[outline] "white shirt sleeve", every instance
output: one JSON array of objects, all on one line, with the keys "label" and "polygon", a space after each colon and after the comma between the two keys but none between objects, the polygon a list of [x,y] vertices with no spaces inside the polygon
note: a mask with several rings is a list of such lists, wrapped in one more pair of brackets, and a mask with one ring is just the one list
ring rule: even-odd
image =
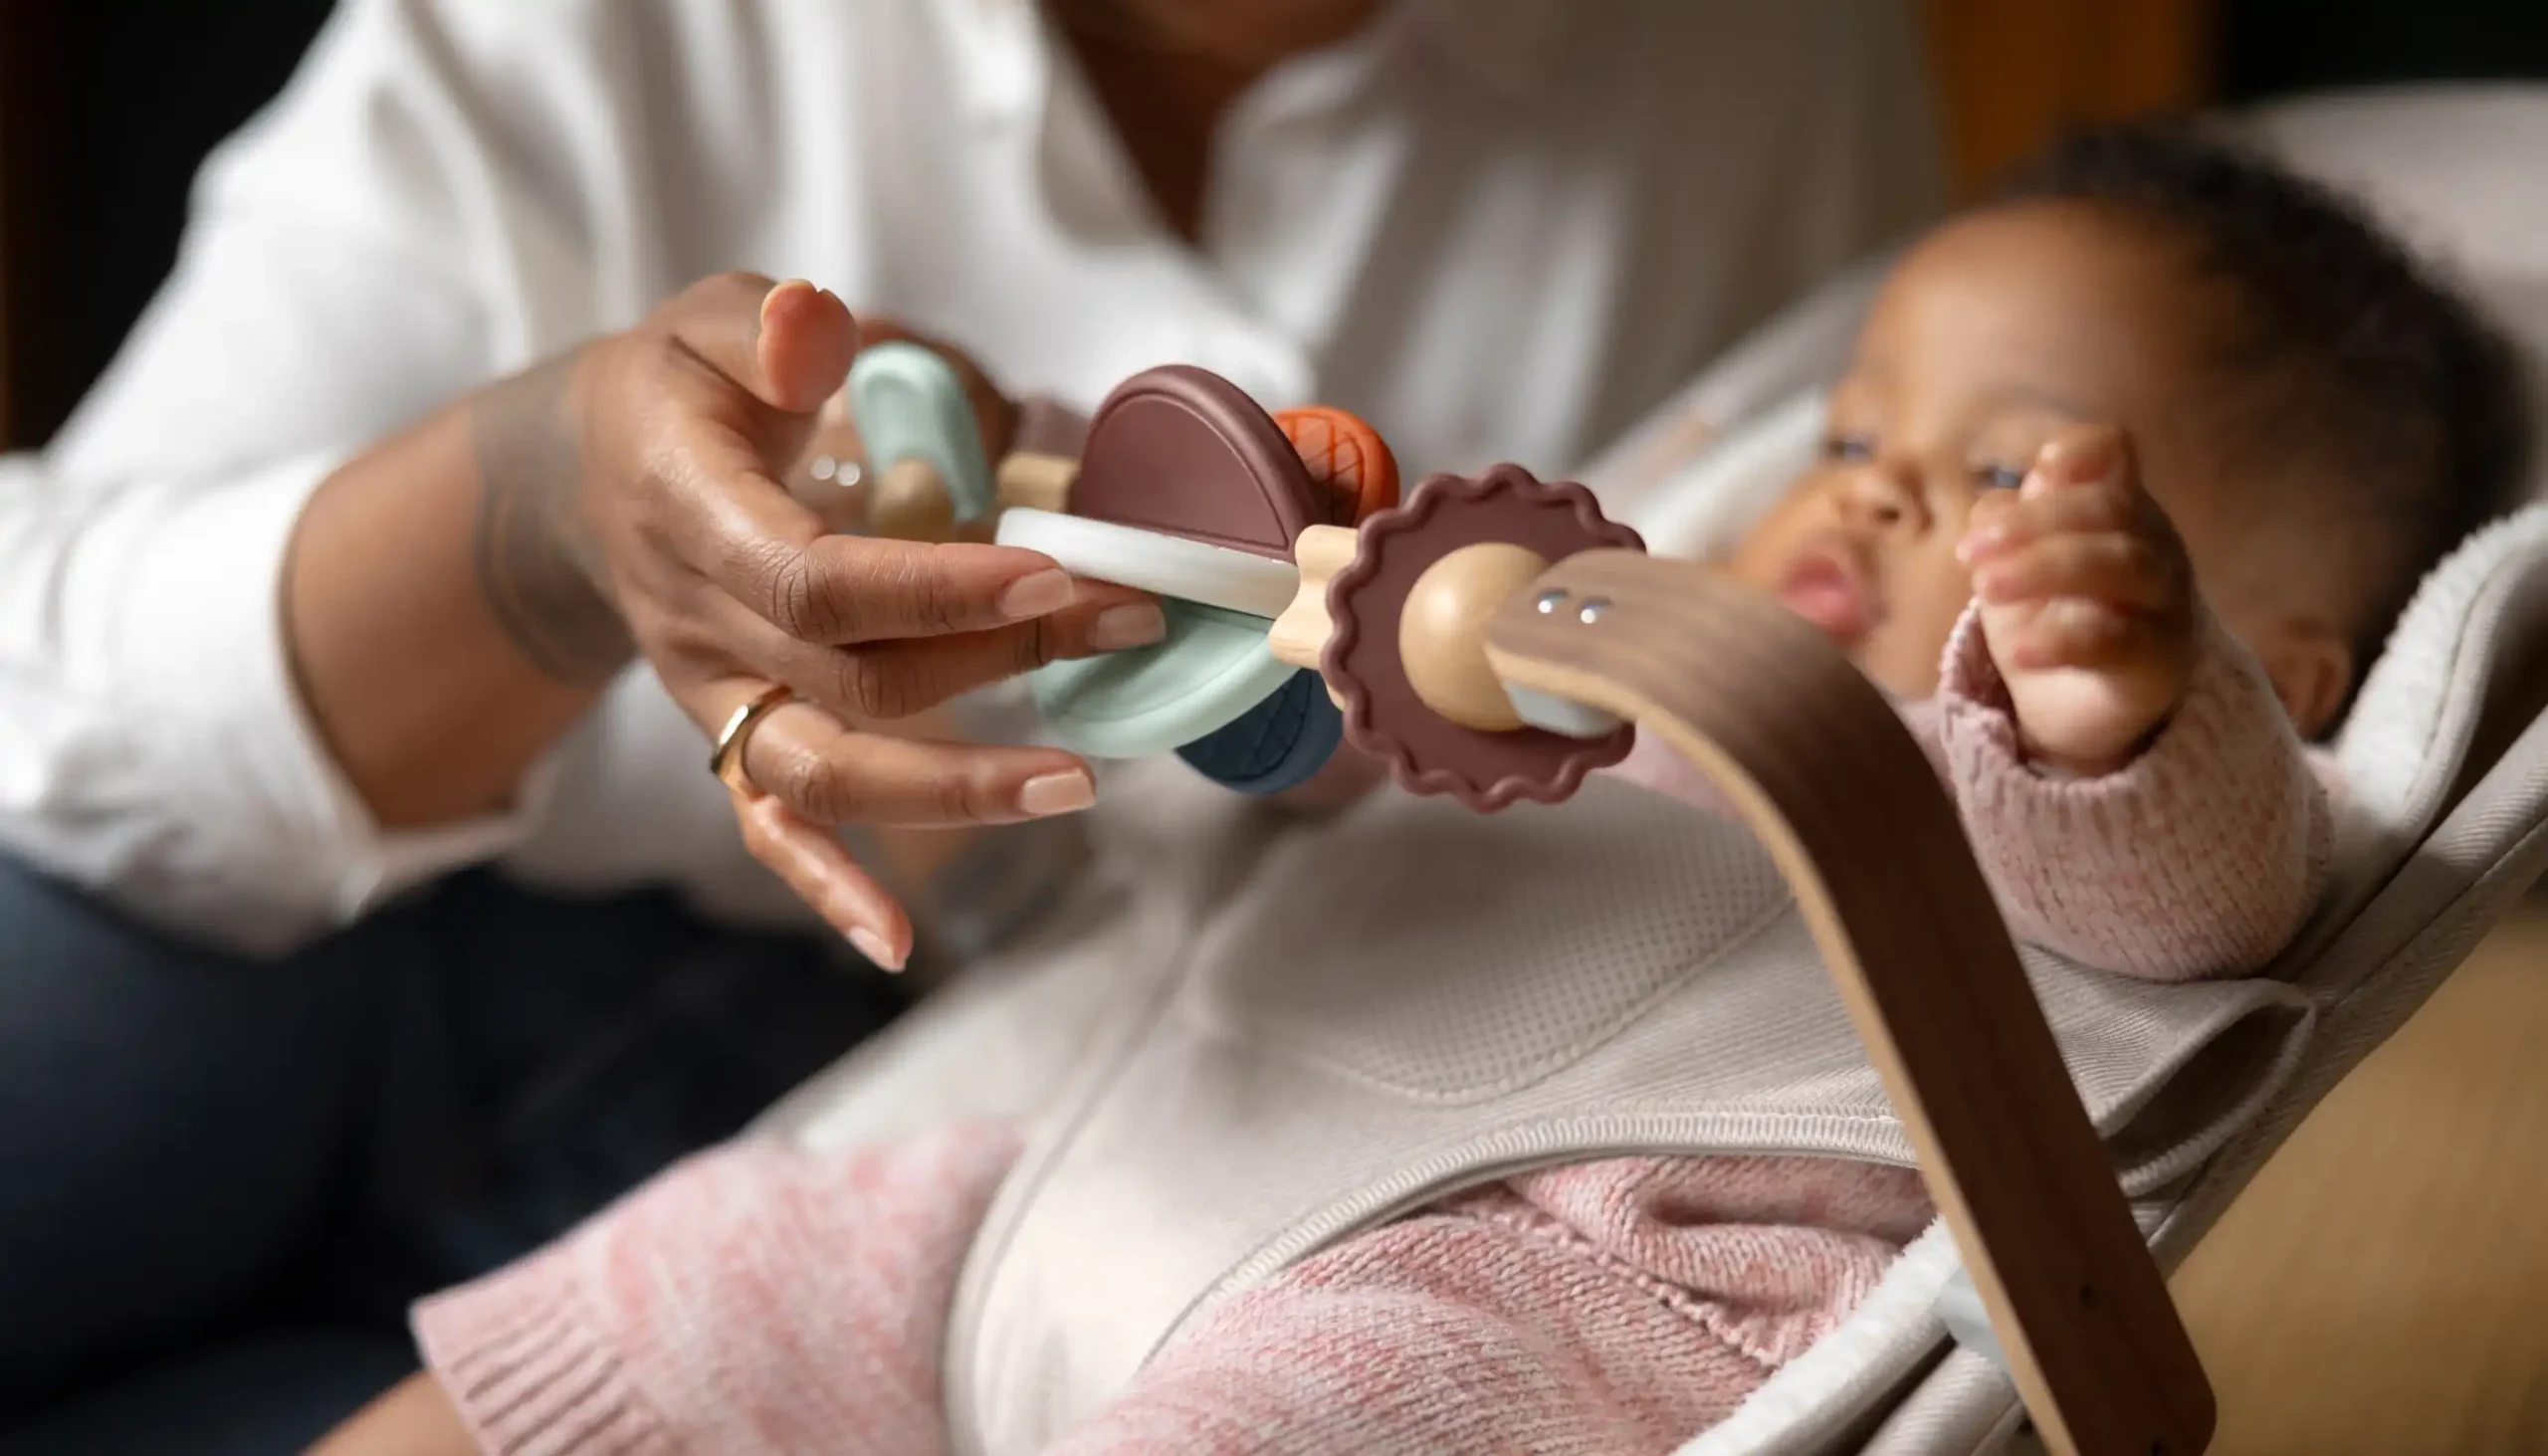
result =
[{"label": "white shirt sleeve", "polygon": [[342,459],[496,372],[505,347],[485,280],[540,223],[527,188],[505,185],[484,98],[467,104],[443,69],[453,39],[422,4],[355,0],[336,16],[285,96],[205,166],[179,264],[108,374],[48,453],[0,460],[0,847],[166,927],[243,949],[273,952],[353,918],[370,904],[447,867],[496,853],[525,832],[541,796],[532,782],[510,817],[414,834],[383,832],[330,761],[297,697],[282,631],[278,588],[297,518],[309,494]]}]

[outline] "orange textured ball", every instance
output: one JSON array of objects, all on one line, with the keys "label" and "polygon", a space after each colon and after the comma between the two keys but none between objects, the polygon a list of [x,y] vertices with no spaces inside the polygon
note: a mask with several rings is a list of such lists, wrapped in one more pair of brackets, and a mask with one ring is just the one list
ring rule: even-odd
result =
[{"label": "orange textured ball", "polygon": [[1313,479],[1330,492],[1334,504],[1333,524],[1355,525],[1371,516],[1397,504],[1400,483],[1395,459],[1376,429],[1350,412],[1330,406],[1312,406],[1278,412],[1273,416],[1302,459]]}]

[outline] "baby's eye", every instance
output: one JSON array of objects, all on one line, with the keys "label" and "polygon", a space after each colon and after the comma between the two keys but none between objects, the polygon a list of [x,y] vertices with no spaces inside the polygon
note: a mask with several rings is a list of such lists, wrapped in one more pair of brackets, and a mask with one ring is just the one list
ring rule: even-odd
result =
[{"label": "baby's eye", "polygon": [[1986,465],[1975,468],[1974,475],[1977,482],[1986,489],[1997,490],[2015,490],[2021,486],[2026,474],[2020,469],[1997,465]]},{"label": "baby's eye", "polygon": [[1862,461],[1874,458],[1875,446],[1871,436],[1834,434],[1826,436],[1822,444],[1822,454],[1825,459],[1845,461]]}]

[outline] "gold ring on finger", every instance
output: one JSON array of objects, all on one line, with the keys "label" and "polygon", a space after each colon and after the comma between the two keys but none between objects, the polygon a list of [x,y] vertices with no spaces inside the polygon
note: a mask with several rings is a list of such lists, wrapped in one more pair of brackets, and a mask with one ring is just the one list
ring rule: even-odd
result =
[{"label": "gold ring on finger", "polygon": [[734,711],[716,737],[710,760],[710,770],[732,790],[748,798],[757,798],[761,793],[750,779],[743,766],[746,745],[753,730],[770,712],[796,700],[796,695],[786,687],[773,685]]}]

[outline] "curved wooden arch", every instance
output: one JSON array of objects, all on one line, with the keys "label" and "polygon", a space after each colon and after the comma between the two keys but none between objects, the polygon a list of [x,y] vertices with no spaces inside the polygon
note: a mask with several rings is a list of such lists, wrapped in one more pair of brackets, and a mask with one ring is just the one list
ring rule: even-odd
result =
[{"label": "curved wooden arch", "polygon": [[[1659,734],[1707,774],[1776,858],[1909,1137],[2040,1436],[2053,1451],[2081,1456],[2199,1456],[2214,1434],[2214,1395],[2050,1034],[1952,805],[1924,755],[1878,691],[1809,625],[1701,564],[1602,549],[1563,560],[1506,603],[1488,625],[1488,658],[1505,682],[1599,708]],[[1558,610],[1540,610],[1540,596],[1565,591]]]}]

